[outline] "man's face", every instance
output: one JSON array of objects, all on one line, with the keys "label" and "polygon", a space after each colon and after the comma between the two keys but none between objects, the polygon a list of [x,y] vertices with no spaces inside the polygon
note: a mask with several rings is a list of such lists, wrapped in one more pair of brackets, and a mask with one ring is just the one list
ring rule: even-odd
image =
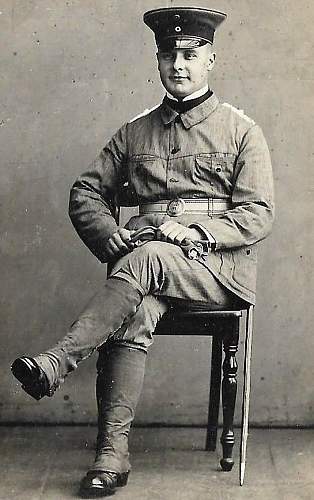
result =
[{"label": "man's face", "polygon": [[199,90],[208,83],[208,72],[213,68],[215,60],[215,53],[213,53],[209,43],[200,47],[189,49],[174,49],[167,51],[159,50],[157,54],[158,64],[158,68],[160,75],[161,81],[166,90],[176,98],[183,98]]}]

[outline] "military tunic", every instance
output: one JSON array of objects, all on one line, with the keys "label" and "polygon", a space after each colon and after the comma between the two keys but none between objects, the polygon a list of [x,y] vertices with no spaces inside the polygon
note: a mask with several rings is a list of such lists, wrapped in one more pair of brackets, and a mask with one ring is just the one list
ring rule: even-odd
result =
[{"label": "military tunic", "polygon": [[[180,115],[164,102],[160,106],[122,126],[103,149],[86,173],[80,176],[71,189],[69,212],[71,219],[82,240],[102,262],[106,262],[105,242],[118,228],[112,212],[119,201],[119,194],[125,185],[129,187],[133,204],[142,204],[178,198],[188,199],[213,198],[230,202],[230,209],[218,217],[212,217],[205,213],[201,215],[183,214],[173,220],[188,226],[198,224],[211,234],[216,242],[216,250],[210,253],[204,263],[204,273],[207,267],[223,285],[245,301],[255,304],[257,250],[256,244],[270,233],[274,215],[272,170],[269,152],[264,136],[259,126],[237,109],[218,100],[214,93],[199,105]],[[148,214],[132,217],[126,225],[127,229],[137,229],[146,225],[158,226],[172,217],[166,214]]]}]

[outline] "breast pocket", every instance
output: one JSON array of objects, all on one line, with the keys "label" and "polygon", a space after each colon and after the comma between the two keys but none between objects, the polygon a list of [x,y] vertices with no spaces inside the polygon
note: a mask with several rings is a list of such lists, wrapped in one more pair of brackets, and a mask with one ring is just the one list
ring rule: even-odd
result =
[{"label": "breast pocket", "polygon": [[231,195],[233,183],[234,162],[233,158],[218,157],[213,155],[204,156],[196,156],[194,168],[194,177],[195,183],[203,185],[202,187],[206,186],[209,192],[213,194],[224,194]]},{"label": "breast pocket", "polygon": [[166,182],[166,177],[165,168],[162,160],[158,157],[151,155],[138,155],[131,157],[128,163],[129,171],[129,183],[140,199],[144,199],[153,195],[158,197],[163,186]]}]

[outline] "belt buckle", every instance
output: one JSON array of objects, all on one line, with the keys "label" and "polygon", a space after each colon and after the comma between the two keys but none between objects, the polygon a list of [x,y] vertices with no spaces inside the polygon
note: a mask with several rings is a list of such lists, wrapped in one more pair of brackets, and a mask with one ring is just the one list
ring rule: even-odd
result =
[{"label": "belt buckle", "polygon": [[169,202],[167,206],[166,212],[169,216],[174,217],[176,217],[182,215],[185,211],[185,204],[184,200],[180,198],[177,198],[170,201]]}]

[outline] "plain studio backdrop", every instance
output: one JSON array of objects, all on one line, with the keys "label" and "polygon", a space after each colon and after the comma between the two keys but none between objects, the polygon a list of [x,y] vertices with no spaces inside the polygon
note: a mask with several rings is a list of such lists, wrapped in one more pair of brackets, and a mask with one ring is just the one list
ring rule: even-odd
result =
[{"label": "plain studio backdrop", "polygon": [[[227,12],[229,17],[216,34],[217,64],[210,76],[210,85],[221,99],[242,109],[262,127],[271,151],[274,170],[277,212],[273,233],[260,247],[252,372],[251,423],[272,425],[313,425],[313,268],[314,157],[313,40],[314,3],[307,0],[263,0],[172,2],[145,0],[44,0],[1,0],[0,5],[1,71],[1,107],[0,126],[1,148],[1,316],[0,413],[2,422],[97,422],[94,392],[96,356],[80,366],[53,398],[37,402],[26,396],[10,374],[10,364],[17,355],[38,353],[56,341],[105,279],[107,269],[93,257],[77,236],[67,215],[68,195],[72,183],[96,156],[106,142],[122,123],[161,101],[163,95],[156,66],[153,34],[142,23],[143,11],[162,6],[197,5]],[[185,337],[157,338],[150,352],[144,390],[136,421],[142,423],[204,424],[206,420],[210,339]],[[241,382],[242,358],[239,354],[240,374]]]}]

